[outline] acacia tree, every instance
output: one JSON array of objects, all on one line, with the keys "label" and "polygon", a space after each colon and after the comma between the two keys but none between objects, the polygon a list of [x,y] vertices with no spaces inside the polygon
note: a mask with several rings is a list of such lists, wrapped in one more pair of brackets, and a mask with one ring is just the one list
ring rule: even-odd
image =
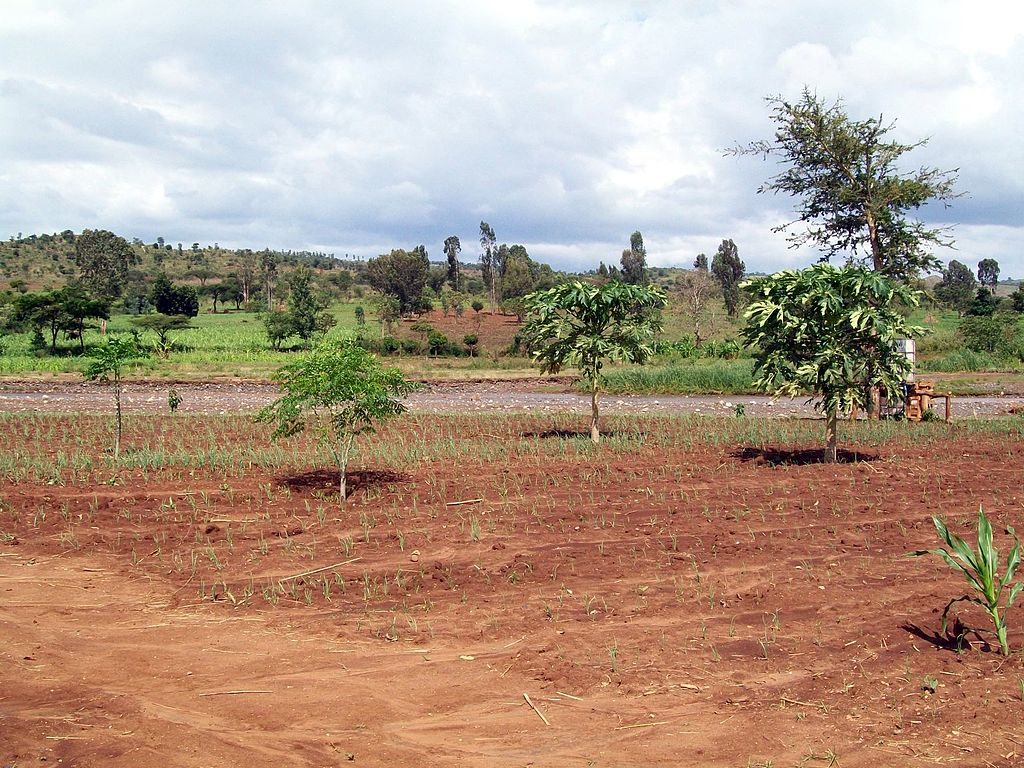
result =
[{"label": "acacia tree", "polygon": [[868,405],[869,394],[864,387],[865,382],[895,398],[911,366],[905,355],[896,348],[896,339],[922,335],[925,329],[909,325],[897,306],[917,306],[920,293],[861,266],[836,267],[822,262],[803,270],[787,270],[747,283],[755,298],[745,312],[746,327],[741,332],[746,344],[755,348],[754,384],[772,395],[795,396],[808,393],[826,418],[825,462],[836,462],[838,412]]},{"label": "acacia tree", "polygon": [[107,343],[91,350],[88,354],[93,360],[82,373],[87,381],[99,381],[112,384],[114,390],[116,417],[116,427],[113,459],[118,461],[122,434],[122,373],[129,363],[146,358],[149,354],[132,338],[109,337]]},{"label": "acacia tree", "polygon": [[776,131],[774,139],[758,141],[729,150],[730,154],[771,156],[777,158],[783,169],[759,188],[758,192],[784,193],[799,198],[796,220],[775,228],[785,232],[794,224],[801,224],[806,228],[789,236],[794,247],[808,243],[821,248],[826,258],[844,251],[850,260],[866,260],[874,270],[899,279],[939,265],[926,248],[931,245],[951,245],[952,241],[942,229],[926,228],[922,222],[908,220],[907,214],[933,200],[948,200],[958,196],[954,189],[958,171],[923,167],[913,172],[901,172],[897,165],[903,155],[927,143],[926,139],[908,145],[887,139],[895,124],[880,117],[857,121],[849,117],[841,100],[829,105],[805,88],[799,101],[790,103],[779,96],[767,97]]},{"label": "acacia tree", "polygon": [[347,494],[346,471],[358,437],[375,431],[376,422],[402,414],[406,409],[398,399],[408,394],[417,386],[395,368],[382,368],[376,356],[359,346],[351,338],[340,342],[324,343],[302,358],[279,369],[274,378],[285,394],[257,414],[256,421],[274,423],[273,439],[290,437],[311,428],[333,456],[339,471],[339,501],[344,502]]},{"label": "acacia tree", "polygon": [[619,361],[642,364],[653,355],[653,340],[662,327],[660,310],[666,306],[666,297],[658,287],[630,285],[615,281],[600,286],[574,281],[529,294],[524,298],[526,321],[521,333],[535,361],[540,364],[542,373],[557,373],[565,367],[575,367],[579,369],[591,395],[591,437],[594,443],[600,442],[599,415],[599,396],[603,378],[601,372],[605,361]]}]

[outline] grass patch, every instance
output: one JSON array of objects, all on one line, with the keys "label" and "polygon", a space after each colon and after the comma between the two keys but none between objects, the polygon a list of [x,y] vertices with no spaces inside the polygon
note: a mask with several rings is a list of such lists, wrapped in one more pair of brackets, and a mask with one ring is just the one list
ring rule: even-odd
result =
[{"label": "grass patch", "polygon": [[733,360],[698,360],[666,366],[653,366],[622,368],[608,372],[605,381],[605,391],[611,394],[686,394],[703,393],[726,394],[744,394],[754,392],[752,377],[753,360],[749,359]]}]

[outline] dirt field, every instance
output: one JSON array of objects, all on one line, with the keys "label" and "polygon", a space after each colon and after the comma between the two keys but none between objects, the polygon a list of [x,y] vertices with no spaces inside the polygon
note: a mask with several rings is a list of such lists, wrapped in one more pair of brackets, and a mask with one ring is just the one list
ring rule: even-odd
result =
[{"label": "dirt field", "polygon": [[[718,436],[735,421],[611,420],[612,437],[596,452],[552,419],[422,417],[389,430],[352,470],[353,496],[339,509],[330,470],[244,452],[190,463],[180,457],[216,439],[218,451],[258,441],[243,425],[146,415],[130,422],[126,441],[153,451],[134,468],[111,469],[103,459],[97,418],[7,416],[0,423],[5,462],[0,499],[0,765],[146,766],[841,766],[1024,765],[1023,610],[1012,608],[1009,660],[969,630],[961,653],[939,630],[939,611],[966,586],[936,558],[906,558],[906,551],[937,545],[929,516],[939,512],[962,534],[973,526],[979,504],[994,518],[1005,554],[1004,525],[1024,526],[1024,458],[1019,421],[994,428],[934,425],[853,434],[840,465],[820,466],[812,438],[772,440],[774,427],[746,426],[754,440]],[[968,607],[961,614],[968,628],[985,629],[984,617]]]}]

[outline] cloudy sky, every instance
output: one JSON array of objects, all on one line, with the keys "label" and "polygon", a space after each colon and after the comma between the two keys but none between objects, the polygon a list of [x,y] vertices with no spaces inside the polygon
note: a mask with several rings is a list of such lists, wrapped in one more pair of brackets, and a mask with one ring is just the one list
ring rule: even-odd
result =
[{"label": "cloudy sky", "polygon": [[975,266],[980,258],[997,258],[1004,276],[1024,277],[1024,7],[1015,2],[946,2],[938,0],[815,2],[789,0],[624,2],[606,0],[226,1],[4,0],[0,38],[0,236],[100,227],[151,241],[320,250],[364,257],[423,243],[436,261],[448,234],[460,235],[465,260],[477,258],[479,221],[491,223],[500,242],[525,244],[533,257],[562,268],[593,269],[601,259],[614,264],[635,229],[643,233],[652,265],[685,265],[732,237],[751,272],[814,262],[812,250],[791,251],[771,227],[790,218],[792,200],[755,194],[759,184],[774,172],[773,162],[723,156],[722,148],[772,135],[765,95],[797,98],[804,84],[829,101],[842,96],[852,117],[895,117],[898,140],[931,139],[909,157],[911,166],[959,167],[962,199],[922,210],[926,222],[954,225],[958,249],[937,254]]}]

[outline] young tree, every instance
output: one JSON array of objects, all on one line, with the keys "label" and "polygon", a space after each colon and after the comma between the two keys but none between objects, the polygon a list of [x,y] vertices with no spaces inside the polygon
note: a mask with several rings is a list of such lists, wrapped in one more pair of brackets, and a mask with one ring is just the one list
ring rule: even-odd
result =
[{"label": "young tree", "polygon": [[977,270],[978,282],[982,285],[987,287],[994,293],[998,283],[1000,270],[998,262],[995,259],[987,258],[979,261]]},{"label": "young tree", "polygon": [[351,340],[322,344],[302,359],[281,368],[274,377],[285,395],[259,412],[256,421],[274,423],[273,439],[293,436],[311,427],[334,458],[339,471],[339,495],[342,503],[347,495],[346,472],[358,436],[374,432],[376,422],[402,414],[406,408],[398,399],[409,394],[417,386],[405,379],[398,369],[381,367],[377,358]]},{"label": "young tree", "polygon": [[274,309],[273,296],[273,290],[277,277],[280,260],[277,253],[268,249],[266,249],[259,254],[259,261],[264,287],[264,293],[267,309],[272,311]]},{"label": "young tree", "polygon": [[896,339],[923,335],[924,329],[908,325],[897,305],[917,306],[920,293],[861,266],[836,267],[823,262],[803,270],[788,270],[750,282],[754,299],[745,312],[746,325],[742,332],[745,342],[755,349],[755,386],[773,395],[792,397],[810,392],[826,419],[825,462],[835,462],[837,455],[837,414],[854,406],[866,407],[870,398],[865,382],[871,389],[882,388],[892,398],[900,396],[900,387],[911,367],[904,354],[896,348]]},{"label": "young tree", "polygon": [[94,293],[102,298],[109,299],[120,296],[122,287],[127,280],[129,267],[138,261],[135,252],[125,239],[105,230],[84,230],[75,240],[75,259],[83,281],[89,285]]},{"label": "young tree", "polygon": [[119,457],[122,433],[122,375],[129,363],[146,358],[147,354],[134,339],[128,338],[109,337],[106,344],[92,349],[88,354],[93,360],[82,373],[87,381],[99,381],[112,384],[114,390],[116,417],[116,425],[114,451],[113,456],[115,463]]},{"label": "young tree", "polygon": [[620,263],[621,267],[622,281],[629,284],[638,285],[646,285],[649,281],[646,259],[646,251],[641,233],[635,230],[630,239],[630,248],[622,252]]},{"label": "young tree", "polygon": [[734,317],[738,314],[740,296],[740,285],[745,274],[745,265],[738,255],[738,250],[731,238],[722,241],[712,261],[711,272],[719,282],[728,314]]},{"label": "young tree", "polygon": [[601,370],[606,361],[620,361],[642,364],[653,354],[653,342],[662,325],[660,310],[666,306],[666,297],[658,287],[631,285],[613,281],[600,286],[574,281],[529,294],[524,300],[527,315],[522,336],[535,361],[540,364],[542,373],[555,373],[568,366],[579,368],[591,395],[591,437],[594,443],[600,442],[599,417],[599,397],[602,380]]},{"label": "young tree", "polygon": [[692,271],[684,273],[677,280],[677,286],[681,294],[684,312],[691,322],[694,332],[694,344],[697,349],[701,348],[705,337],[701,330],[706,330],[713,324],[713,316],[709,315],[708,305],[715,292],[715,281],[706,269],[697,268]]},{"label": "young tree", "polygon": [[776,130],[774,140],[759,141],[729,150],[733,154],[777,157],[784,169],[760,187],[758,192],[784,193],[799,198],[796,221],[774,228],[784,232],[797,222],[806,228],[788,238],[795,247],[807,243],[821,248],[827,258],[843,251],[850,259],[865,258],[874,270],[900,279],[937,266],[937,261],[925,248],[932,245],[951,245],[951,239],[940,229],[928,228],[920,221],[907,220],[907,214],[933,200],[948,200],[958,196],[954,189],[958,170],[941,170],[925,167],[909,173],[900,172],[897,165],[903,155],[927,143],[923,140],[909,145],[887,139],[895,124],[885,122],[882,117],[856,121],[849,117],[841,100],[829,106],[805,88],[799,101],[791,103],[778,96],[766,98]]},{"label": "young tree", "polygon": [[447,238],[444,242],[444,252],[447,258],[447,279],[453,291],[461,291],[459,255],[461,251],[461,243],[458,236],[453,235]]},{"label": "young tree", "polygon": [[958,311],[961,315],[969,309],[974,298],[977,284],[973,274],[967,266],[956,260],[950,260],[947,269],[943,270],[941,280],[935,285],[934,292],[936,299],[945,305]]}]

